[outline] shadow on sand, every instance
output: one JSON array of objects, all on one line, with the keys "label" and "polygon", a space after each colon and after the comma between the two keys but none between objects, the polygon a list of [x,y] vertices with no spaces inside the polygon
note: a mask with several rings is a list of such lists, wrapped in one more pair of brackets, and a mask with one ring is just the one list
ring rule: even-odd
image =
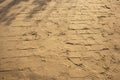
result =
[{"label": "shadow on sand", "polygon": [[[2,23],[6,25],[10,25],[11,23],[16,17],[20,12],[24,11],[25,10],[20,10],[21,7],[24,9],[27,9],[25,8],[27,7],[23,8],[24,6],[16,6],[18,5],[22,2],[26,2],[26,3],[30,1],[31,0],[13,0],[8,3],[7,3],[8,1],[6,0],[0,0],[0,7],[1,5],[0,12],[0,23]],[[27,14],[29,15],[25,17],[28,18],[32,18],[34,14],[35,14],[39,11],[43,11],[44,10],[46,5],[48,5],[46,4],[52,0],[34,0],[31,5],[35,5],[37,7],[32,8],[34,9],[32,10]],[[6,3],[8,4],[1,6],[3,4],[1,3]],[[11,11],[15,11],[13,12],[11,14]]]}]

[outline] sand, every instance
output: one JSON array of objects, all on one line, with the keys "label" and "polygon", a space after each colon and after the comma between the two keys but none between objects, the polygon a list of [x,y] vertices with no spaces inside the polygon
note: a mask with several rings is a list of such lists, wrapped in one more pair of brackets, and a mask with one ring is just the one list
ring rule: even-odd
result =
[{"label": "sand", "polygon": [[0,0],[0,80],[120,80],[120,0]]}]

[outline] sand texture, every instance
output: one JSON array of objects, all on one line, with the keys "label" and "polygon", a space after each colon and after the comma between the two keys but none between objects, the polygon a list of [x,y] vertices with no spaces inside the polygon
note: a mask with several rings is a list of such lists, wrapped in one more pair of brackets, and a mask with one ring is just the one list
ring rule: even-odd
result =
[{"label": "sand texture", "polygon": [[0,80],[120,80],[120,0],[0,0]]}]

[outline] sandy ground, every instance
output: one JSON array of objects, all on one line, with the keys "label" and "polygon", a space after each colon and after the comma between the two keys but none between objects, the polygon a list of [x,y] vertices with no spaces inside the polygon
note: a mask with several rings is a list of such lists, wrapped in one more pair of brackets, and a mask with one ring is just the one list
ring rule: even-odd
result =
[{"label": "sandy ground", "polygon": [[120,0],[0,0],[0,80],[120,80]]}]

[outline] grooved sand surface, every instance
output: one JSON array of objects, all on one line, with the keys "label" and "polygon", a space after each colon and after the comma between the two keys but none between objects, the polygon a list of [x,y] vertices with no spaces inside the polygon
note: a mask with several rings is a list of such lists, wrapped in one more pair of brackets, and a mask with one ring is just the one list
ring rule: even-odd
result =
[{"label": "grooved sand surface", "polygon": [[120,80],[120,0],[0,0],[0,80]]}]

